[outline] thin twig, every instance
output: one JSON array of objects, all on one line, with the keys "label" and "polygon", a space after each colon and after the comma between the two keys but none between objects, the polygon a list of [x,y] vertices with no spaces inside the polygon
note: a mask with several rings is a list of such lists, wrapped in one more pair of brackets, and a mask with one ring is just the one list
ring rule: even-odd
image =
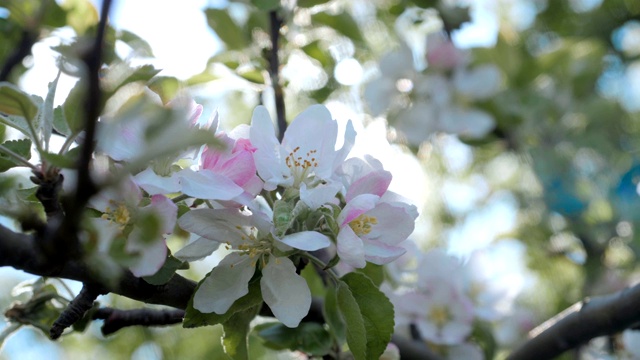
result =
[{"label": "thin twig", "polygon": [[285,131],[287,127],[283,89],[280,84],[279,73],[280,64],[278,54],[280,30],[283,22],[276,10],[269,12],[270,24],[270,29],[271,49],[269,53],[269,71],[271,83],[274,90],[275,102],[277,119],[278,133],[279,140],[282,140]]}]

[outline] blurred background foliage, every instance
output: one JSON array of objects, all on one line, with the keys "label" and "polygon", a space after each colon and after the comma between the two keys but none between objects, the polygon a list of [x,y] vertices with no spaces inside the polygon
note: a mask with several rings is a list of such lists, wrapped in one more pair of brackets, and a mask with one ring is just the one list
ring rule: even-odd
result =
[{"label": "blurred background foliage", "polygon": [[[288,120],[312,103],[328,103],[360,122],[365,135],[381,122],[390,124],[380,141],[389,141],[397,154],[414,154],[419,162],[417,179],[425,181],[400,192],[423,205],[415,240],[422,248],[445,247],[463,256],[472,250],[509,240],[525,245],[526,285],[514,309],[524,314],[516,339],[499,335],[501,324],[492,324],[501,347],[507,349],[522,338],[528,329],[584,297],[615,292],[634,282],[638,275],[637,258],[640,251],[640,199],[637,194],[640,177],[640,3],[632,0],[566,0],[550,1],[516,0],[453,1],[441,0],[393,0],[355,1],[297,0],[297,7],[281,7],[280,0],[222,1],[204,9],[206,21],[223,46],[202,69],[193,69],[190,77],[173,77],[150,67],[130,67],[122,83],[143,82],[166,102],[182,91],[190,91],[207,109],[218,109],[227,128],[249,121],[252,109],[259,103],[272,104],[274,95],[269,72],[270,30],[269,11],[277,10],[285,25],[280,29],[281,81],[283,85]],[[362,94],[379,75],[379,61],[388,51],[405,46],[393,27],[408,7],[437,8],[447,34],[452,36],[480,17],[478,8],[496,19],[499,29],[481,48],[457,40],[470,60],[469,67],[493,63],[501,73],[499,88],[491,97],[477,99],[454,94],[454,102],[488,113],[496,126],[481,136],[466,137],[439,130],[429,132],[421,142],[411,141],[397,126],[405,109],[419,106],[418,77],[394,84],[401,96],[390,101],[390,109],[374,115]],[[138,359],[183,358],[221,358],[220,328],[178,329],[128,328],[106,338],[99,335],[99,324],[91,324],[84,335],[69,335],[54,345],[36,330],[21,330],[20,336],[8,341],[0,355],[0,359],[37,358],[46,351],[53,358]],[[77,63],[94,31],[99,16],[95,6],[86,0],[0,0],[0,65],[18,60],[15,69],[2,77],[18,85],[34,59],[21,53],[50,38],[65,38],[53,45],[64,73],[74,77],[83,73]],[[129,31],[109,27],[104,61],[108,64],[143,64],[154,57],[153,49],[144,39]],[[252,336],[254,358],[288,358],[292,356],[265,350]],[[119,308],[135,308],[141,305],[113,295],[99,300]],[[3,289],[9,289],[25,276],[5,271],[0,279]],[[426,73],[453,79],[452,71],[427,68]],[[0,307],[6,309],[14,298],[7,292],[0,293]],[[188,270],[195,279],[206,265]],[[183,242],[178,238],[169,244],[175,251]],[[489,232],[475,225],[478,221],[493,229]]]}]

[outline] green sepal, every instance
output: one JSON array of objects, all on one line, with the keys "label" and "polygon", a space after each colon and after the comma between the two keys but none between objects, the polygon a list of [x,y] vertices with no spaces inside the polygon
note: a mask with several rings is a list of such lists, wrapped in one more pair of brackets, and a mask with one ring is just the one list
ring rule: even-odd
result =
[{"label": "green sepal", "polygon": [[161,268],[154,275],[142,277],[146,282],[153,285],[161,285],[167,283],[174,275],[177,270],[182,268],[183,262],[176,258],[168,252],[165,262]]}]

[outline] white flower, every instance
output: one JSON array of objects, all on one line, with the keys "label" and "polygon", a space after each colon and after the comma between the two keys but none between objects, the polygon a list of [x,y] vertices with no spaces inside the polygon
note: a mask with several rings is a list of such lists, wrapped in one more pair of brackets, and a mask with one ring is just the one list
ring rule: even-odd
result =
[{"label": "white flower", "polygon": [[334,180],[335,169],[343,162],[354,143],[355,135],[351,122],[348,123],[343,148],[336,150],[336,142],[338,130],[337,122],[333,120],[327,108],[321,105],[313,105],[297,116],[286,130],[281,145],[276,138],[273,123],[266,109],[262,106],[258,106],[254,111],[250,131],[251,142],[256,149],[254,157],[258,173],[264,182],[264,189],[273,191],[277,186],[292,187],[300,190],[300,196],[303,202],[314,209],[327,202],[331,201],[342,186]]},{"label": "white flower", "polygon": [[276,255],[295,246],[311,251],[330,246],[330,241],[326,236],[314,231],[306,231],[284,236],[282,239],[275,239],[273,225],[265,214],[257,212],[248,214],[236,209],[196,209],[185,214],[179,220],[179,225],[184,229],[204,238],[214,242],[225,243],[229,249],[235,250],[223,259],[202,282],[194,296],[194,308],[204,313],[214,312],[218,314],[224,314],[236,300],[248,293],[248,282],[254,275],[256,268],[260,268],[262,276],[260,282],[263,298],[274,314],[287,327],[296,327],[309,310],[311,302],[311,294],[305,280],[297,274],[294,264],[287,257]]}]

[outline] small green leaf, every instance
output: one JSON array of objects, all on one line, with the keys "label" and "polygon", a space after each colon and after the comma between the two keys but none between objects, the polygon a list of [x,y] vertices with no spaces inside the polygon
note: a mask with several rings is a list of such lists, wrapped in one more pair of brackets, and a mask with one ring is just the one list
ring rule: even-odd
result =
[{"label": "small green leaf", "polygon": [[65,136],[71,136],[72,133],[70,129],[65,116],[64,111],[62,106],[58,106],[54,109],[53,116],[53,129],[59,133]]},{"label": "small green leaf", "polygon": [[162,285],[167,283],[175,274],[176,270],[180,269],[183,264],[184,263],[170,254],[168,254],[164,264],[158,271],[157,273],[151,276],[147,276],[142,278],[148,283],[154,285]]},{"label": "small green leaf", "polygon": [[292,221],[292,214],[293,208],[292,204],[286,201],[282,200],[278,200],[274,203],[273,214],[273,219],[277,236],[283,236],[289,228]]},{"label": "small green leaf", "polygon": [[163,103],[166,104],[176,96],[180,88],[180,84],[179,80],[174,77],[161,76],[157,76],[149,82],[148,87],[153,91],[159,95]]},{"label": "small green leaf", "polygon": [[129,31],[125,30],[120,30],[117,35],[119,40],[123,41],[125,43],[135,51],[139,56],[146,57],[154,57],[152,49],[148,42],[139,36]]},{"label": "small green leaf", "polygon": [[66,119],[67,125],[72,134],[78,134],[84,127],[85,116],[84,101],[87,89],[85,83],[82,79],[77,81],[62,106],[64,117]]},{"label": "small green leaf", "polygon": [[[254,281],[249,283],[249,291],[246,295],[235,301],[228,311],[224,314],[208,313],[202,313],[194,308],[193,307],[193,299],[190,300],[187,307],[183,324],[183,328],[192,328],[223,323],[229,319],[236,312],[246,311],[251,308],[263,304],[259,281]],[[202,282],[200,282],[194,293],[195,294]],[[203,278],[204,281],[208,275]]]},{"label": "small green leaf", "polygon": [[242,49],[249,45],[249,41],[243,34],[242,30],[229,15],[228,11],[224,10],[210,8],[205,10],[205,14],[207,18],[208,25],[213,29],[218,36],[225,44],[228,49]]},{"label": "small green leaf", "polygon": [[23,117],[29,121],[32,121],[38,112],[38,107],[31,97],[18,88],[14,85],[6,82],[0,83],[0,113],[3,113],[7,115],[15,115]]},{"label": "small green leaf", "polygon": [[366,331],[366,348],[367,357],[371,359],[377,359],[383,353],[391,338],[394,328],[394,310],[393,306],[389,300],[374,284],[369,278],[362,274],[353,272],[346,275],[340,279],[348,285],[351,294],[355,300],[360,310]]},{"label": "small green leaf", "polygon": [[275,350],[282,350],[287,349],[300,351],[313,356],[323,356],[330,352],[332,344],[330,334],[326,331],[321,324],[313,322],[302,323],[296,328],[289,328],[282,324],[277,323],[267,323],[258,325],[254,330],[264,341],[265,346]]},{"label": "small green leaf", "polygon": [[76,147],[64,154],[51,153],[47,152],[41,154],[42,159],[48,163],[58,168],[66,168],[70,169],[75,168],[80,151],[80,147]]},{"label": "small green leaf", "polygon": [[346,337],[349,348],[356,360],[363,360],[367,359],[367,335],[363,318],[359,306],[348,285],[342,281],[338,284],[337,293],[337,299],[338,309],[346,325]]},{"label": "small green leaf", "polygon": [[249,360],[248,343],[248,335],[250,331],[250,323],[256,316],[261,308],[261,304],[247,309],[244,311],[240,311],[235,313],[222,324],[224,332],[222,342],[225,353],[235,360]]},{"label": "small green leaf", "polygon": [[56,92],[58,82],[61,72],[59,71],[55,79],[49,85],[47,94],[45,99],[41,106],[41,111],[39,111],[38,120],[34,125],[35,128],[42,138],[44,150],[48,149],[48,146],[53,128],[54,114],[54,109],[53,104]]},{"label": "small green leaf", "polygon": [[338,343],[341,344],[346,340],[345,336],[345,324],[340,315],[338,307],[337,289],[332,286],[327,288],[326,294],[324,298],[323,315],[331,333]]},{"label": "small green leaf", "polygon": [[270,11],[278,9],[280,6],[280,0],[251,0],[251,3],[259,9],[265,11]]},{"label": "small green leaf", "polygon": [[320,25],[324,25],[332,28],[341,34],[349,38],[356,43],[363,43],[364,39],[358,25],[350,14],[346,12],[341,13],[336,15],[332,15],[325,12],[318,12],[312,16],[312,22]]},{"label": "small green leaf", "polygon": [[310,57],[317,60],[324,68],[332,68],[334,63],[333,59],[330,54],[330,52],[326,49],[321,47],[321,40],[315,40],[304,46],[301,49]]},{"label": "small green leaf", "polygon": [[[2,146],[21,157],[25,160],[29,160],[31,155],[31,146],[32,142],[28,139],[21,139],[19,140],[10,140],[3,143],[2,142]],[[4,172],[11,168],[18,166],[25,166],[21,162],[17,161],[11,156],[5,153],[4,154],[0,148],[0,172]]]},{"label": "small green leaf", "polygon": [[265,80],[264,76],[262,72],[256,69],[250,69],[252,70],[238,71],[237,73],[239,76],[251,82],[258,84],[264,84]]}]

